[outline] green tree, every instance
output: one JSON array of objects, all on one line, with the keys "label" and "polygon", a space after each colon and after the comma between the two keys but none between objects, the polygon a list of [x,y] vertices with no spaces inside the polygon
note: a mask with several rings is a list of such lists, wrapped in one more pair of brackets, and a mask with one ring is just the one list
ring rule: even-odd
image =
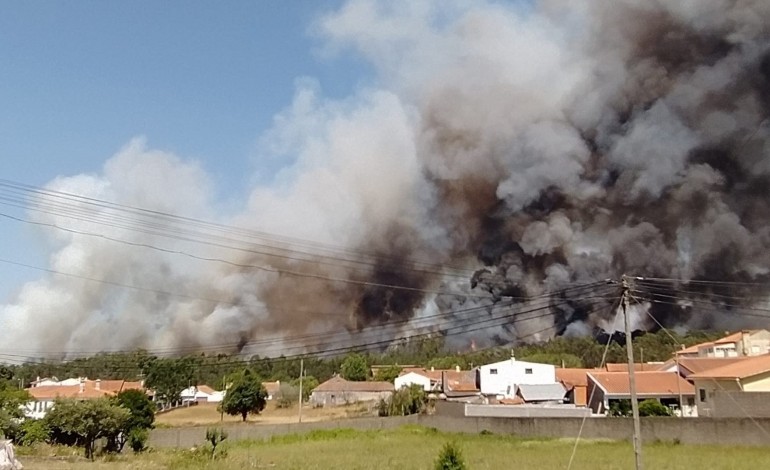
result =
[{"label": "green tree", "polygon": [[[319,381],[313,376],[305,376],[302,381],[302,396],[303,402],[308,400],[313,390],[319,385]],[[299,389],[299,380],[298,378],[291,381],[291,385]]]},{"label": "green tree", "polygon": [[420,413],[424,411],[427,403],[427,396],[421,385],[417,384],[413,384],[408,387],[403,387],[395,392],[387,399],[381,400],[378,407],[378,414],[381,416],[402,416]]},{"label": "green tree", "polygon": [[123,430],[130,417],[130,411],[115,404],[107,398],[82,401],[70,400],[56,400],[53,409],[48,412],[45,419],[47,425],[56,435],[68,437],[84,448],[86,458],[93,459],[95,443],[98,439],[116,435]]},{"label": "green tree", "polygon": [[378,381],[393,382],[399,375],[402,372],[403,368],[399,366],[390,366],[379,369],[375,375],[374,380]]},{"label": "green tree", "polygon": [[369,366],[366,357],[357,353],[351,353],[344,360],[341,367],[341,374],[344,379],[351,381],[366,381],[369,375]]},{"label": "green tree", "polygon": [[193,383],[197,371],[200,367],[199,359],[189,357],[180,359],[168,358],[153,358],[149,359],[144,362],[145,374],[146,378],[145,383],[147,387],[153,389],[155,392],[156,401],[165,406],[169,405],[180,400],[182,391]]},{"label": "green tree", "polygon": [[260,413],[266,407],[267,392],[258,378],[247,369],[242,373],[237,375],[234,379],[231,386],[227,390],[223,400],[220,405],[222,410],[229,415],[241,415],[243,421],[246,421],[247,415]]},{"label": "green tree", "polygon": [[138,440],[143,434],[139,431],[152,429],[155,416],[155,407],[148,397],[142,390],[130,389],[121,392],[112,399],[115,404],[129,411],[130,415],[123,429],[113,436],[110,436],[111,443],[109,447],[116,452],[120,452],[127,441],[132,441],[131,447],[135,449]]},{"label": "green tree", "polygon": [[226,431],[220,428],[207,428],[205,437],[208,442],[212,445],[211,456],[212,461],[215,457],[216,447],[229,436]]},{"label": "green tree", "polygon": [[612,400],[609,405],[608,415],[614,417],[627,417],[632,415],[631,401],[627,399],[621,399],[619,400]]},{"label": "green tree", "polygon": [[639,415],[643,417],[658,416],[672,416],[672,410],[658,401],[653,399],[648,399],[643,401],[639,405]]},{"label": "green tree", "polygon": [[25,391],[11,388],[5,388],[0,390],[0,434],[7,436],[14,434],[18,426],[18,421],[24,417],[22,406],[31,401],[32,397]]}]

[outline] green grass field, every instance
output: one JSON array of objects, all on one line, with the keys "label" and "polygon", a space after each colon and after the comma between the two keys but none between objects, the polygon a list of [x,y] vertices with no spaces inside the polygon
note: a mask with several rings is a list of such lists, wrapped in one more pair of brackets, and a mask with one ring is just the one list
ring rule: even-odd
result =
[{"label": "green grass field", "polygon": [[[397,430],[367,431],[338,430],[313,432],[309,434],[277,437],[265,442],[244,441],[223,443],[221,453],[213,462],[202,450],[160,450],[137,455],[128,454],[98,459],[93,464],[71,454],[73,450],[42,448],[27,456],[28,450],[22,448],[19,458],[28,470],[39,469],[225,469],[265,468],[276,469],[431,469],[436,456],[444,443],[453,441],[460,445],[469,470],[514,468],[535,469],[567,469],[574,440],[527,440],[497,435],[448,434],[420,427],[408,426]],[[743,469],[750,463],[752,468],[767,468],[770,464],[770,449],[762,448],[678,445],[670,443],[657,443],[644,446],[645,468],[660,470],[719,469]],[[633,451],[627,442],[581,441],[572,469],[579,470],[633,469]]]}]

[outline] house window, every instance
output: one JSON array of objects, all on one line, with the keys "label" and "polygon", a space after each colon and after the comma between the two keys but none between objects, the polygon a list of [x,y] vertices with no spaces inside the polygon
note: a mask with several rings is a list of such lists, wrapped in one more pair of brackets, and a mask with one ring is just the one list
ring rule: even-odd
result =
[{"label": "house window", "polygon": [[525,374],[529,375],[533,374],[533,369],[531,368],[526,368],[525,370]]},{"label": "house window", "polygon": [[490,374],[492,375],[496,375],[498,374],[498,370],[496,369],[490,369]]},{"label": "house window", "polygon": [[701,388],[699,390],[699,399],[701,402],[705,402],[706,400],[706,390]]}]

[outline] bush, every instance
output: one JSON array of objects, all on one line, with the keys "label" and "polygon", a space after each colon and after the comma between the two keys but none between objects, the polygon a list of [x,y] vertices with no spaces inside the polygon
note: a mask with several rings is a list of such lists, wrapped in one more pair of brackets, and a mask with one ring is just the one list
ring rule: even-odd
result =
[{"label": "bush", "polygon": [[48,440],[50,431],[44,420],[36,420],[28,419],[20,424],[18,435],[15,440],[21,445],[29,446],[39,442],[44,442]]},{"label": "bush", "polygon": [[639,406],[639,415],[643,417],[654,416],[672,416],[671,409],[656,400],[648,399],[641,402]]},{"label": "bush", "polygon": [[128,443],[132,450],[137,453],[142,451],[146,449],[146,443],[149,437],[149,431],[145,428],[134,428],[129,431],[128,436]]},{"label": "bush", "polygon": [[381,400],[378,404],[378,416],[402,416],[421,413],[426,409],[427,398],[424,389],[419,384],[414,384],[409,387],[404,387],[398,390],[387,400]]},{"label": "bush", "polygon": [[434,466],[435,470],[466,470],[466,466],[462,456],[460,448],[455,443],[449,442],[443,446],[437,458]]},{"label": "bush", "polygon": [[220,428],[207,428],[205,437],[208,442],[212,445],[211,454],[211,459],[214,460],[217,446],[229,436],[226,431]]}]

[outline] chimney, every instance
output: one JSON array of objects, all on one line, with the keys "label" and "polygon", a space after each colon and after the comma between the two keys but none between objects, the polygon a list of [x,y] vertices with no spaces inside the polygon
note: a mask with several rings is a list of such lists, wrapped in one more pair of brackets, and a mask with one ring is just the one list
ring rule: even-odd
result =
[{"label": "chimney", "polygon": [[458,365],[455,366],[455,371],[458,372],[460,372],[460,366]]},{"label": "chimney", "polygon": [[435,371],[435,367],[433,366],[431,366],[431,372]]},{"label": "chimney", "polygon": [[95,388],[96,390],[100,390],[101,379],[96,379],[95,384]]}]

